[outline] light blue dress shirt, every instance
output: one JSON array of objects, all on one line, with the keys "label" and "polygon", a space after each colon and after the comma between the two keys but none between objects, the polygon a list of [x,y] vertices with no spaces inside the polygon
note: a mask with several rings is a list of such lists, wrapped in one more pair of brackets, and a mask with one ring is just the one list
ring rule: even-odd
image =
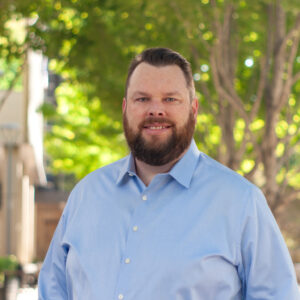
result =
[{"label": "light blue dress shirt", "polygon": [[39,300],[48,300],[76,299],[83,300],[255,300],[300,300],[293,266],[289,254],[277,225],[260,190],[236,173],[225,167],[199,151],[193,141],[188,151],[169,173],[156,175],[147,188],[135,173],[134,161],[131,155],[121,160],[93,172],[83,179],[72,191],[55,233],[39,276]]}]

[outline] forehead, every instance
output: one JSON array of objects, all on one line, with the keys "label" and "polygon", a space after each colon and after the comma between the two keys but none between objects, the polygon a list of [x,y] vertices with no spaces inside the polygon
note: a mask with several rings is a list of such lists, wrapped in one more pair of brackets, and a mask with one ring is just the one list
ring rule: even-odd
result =
[{"label": "forehead", "polygon": [[168,89],[182,89],[187,90],[187,83],[183,73],[179,66],[175,65],[159,66],[155,66],[145,63],[140,63],[133,72],[129,81],[128,94],[130,94],[137,89],[159,89],[165,90]]}]

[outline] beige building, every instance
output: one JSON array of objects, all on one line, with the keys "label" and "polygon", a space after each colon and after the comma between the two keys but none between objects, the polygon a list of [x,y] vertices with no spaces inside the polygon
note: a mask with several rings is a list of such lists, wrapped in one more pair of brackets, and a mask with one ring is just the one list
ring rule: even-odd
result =
[{"label": "beige building", "polygon": [[7,96],[7,91],[0,91],[0,100],[6,98],[4,104],[0,109],[0,256],[11,254],[15,254],[21,263],[26,263],[32,261],[36,255],[35,250],[36,246],[35,235],[35,193],[34,186],[38,184],[46,184],[46,179],[43,164],[43,119],[41,114],[37,110],[43,102],[44,96],[44,90],[47,84],[47,80],[46,61],[40,53],[28,51],[27,62],[24,69],[23,80],[23,92],[12,92]]}]

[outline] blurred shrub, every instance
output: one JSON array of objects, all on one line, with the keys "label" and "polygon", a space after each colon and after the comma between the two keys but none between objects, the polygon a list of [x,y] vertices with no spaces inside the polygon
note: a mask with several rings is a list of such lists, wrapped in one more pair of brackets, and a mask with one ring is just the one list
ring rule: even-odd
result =
[{"label": "blurred shrub", "polygon": [[14,271],[18,269],[19,264],[16,257],[12,255],[9,256],[1,257],[0,258],[0,283],[3,284],[4,280],[4,271]]}]

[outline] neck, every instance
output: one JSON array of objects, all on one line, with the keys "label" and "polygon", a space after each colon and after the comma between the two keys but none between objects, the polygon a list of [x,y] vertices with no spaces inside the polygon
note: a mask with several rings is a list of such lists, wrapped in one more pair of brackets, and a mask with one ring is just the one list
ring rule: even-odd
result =
[{"label": "neck", "polygon": [[179,157],[172,161],[166,164],[160,166],[156,166],[150,165],[136,158],[135,159],[136,170],[137,174],[146,186],[148,186],[152,180],[155,176],[155,175],[169,172],[172,168],[177,162],[179,160],[180,160],[187,150],[187,148]]}]

